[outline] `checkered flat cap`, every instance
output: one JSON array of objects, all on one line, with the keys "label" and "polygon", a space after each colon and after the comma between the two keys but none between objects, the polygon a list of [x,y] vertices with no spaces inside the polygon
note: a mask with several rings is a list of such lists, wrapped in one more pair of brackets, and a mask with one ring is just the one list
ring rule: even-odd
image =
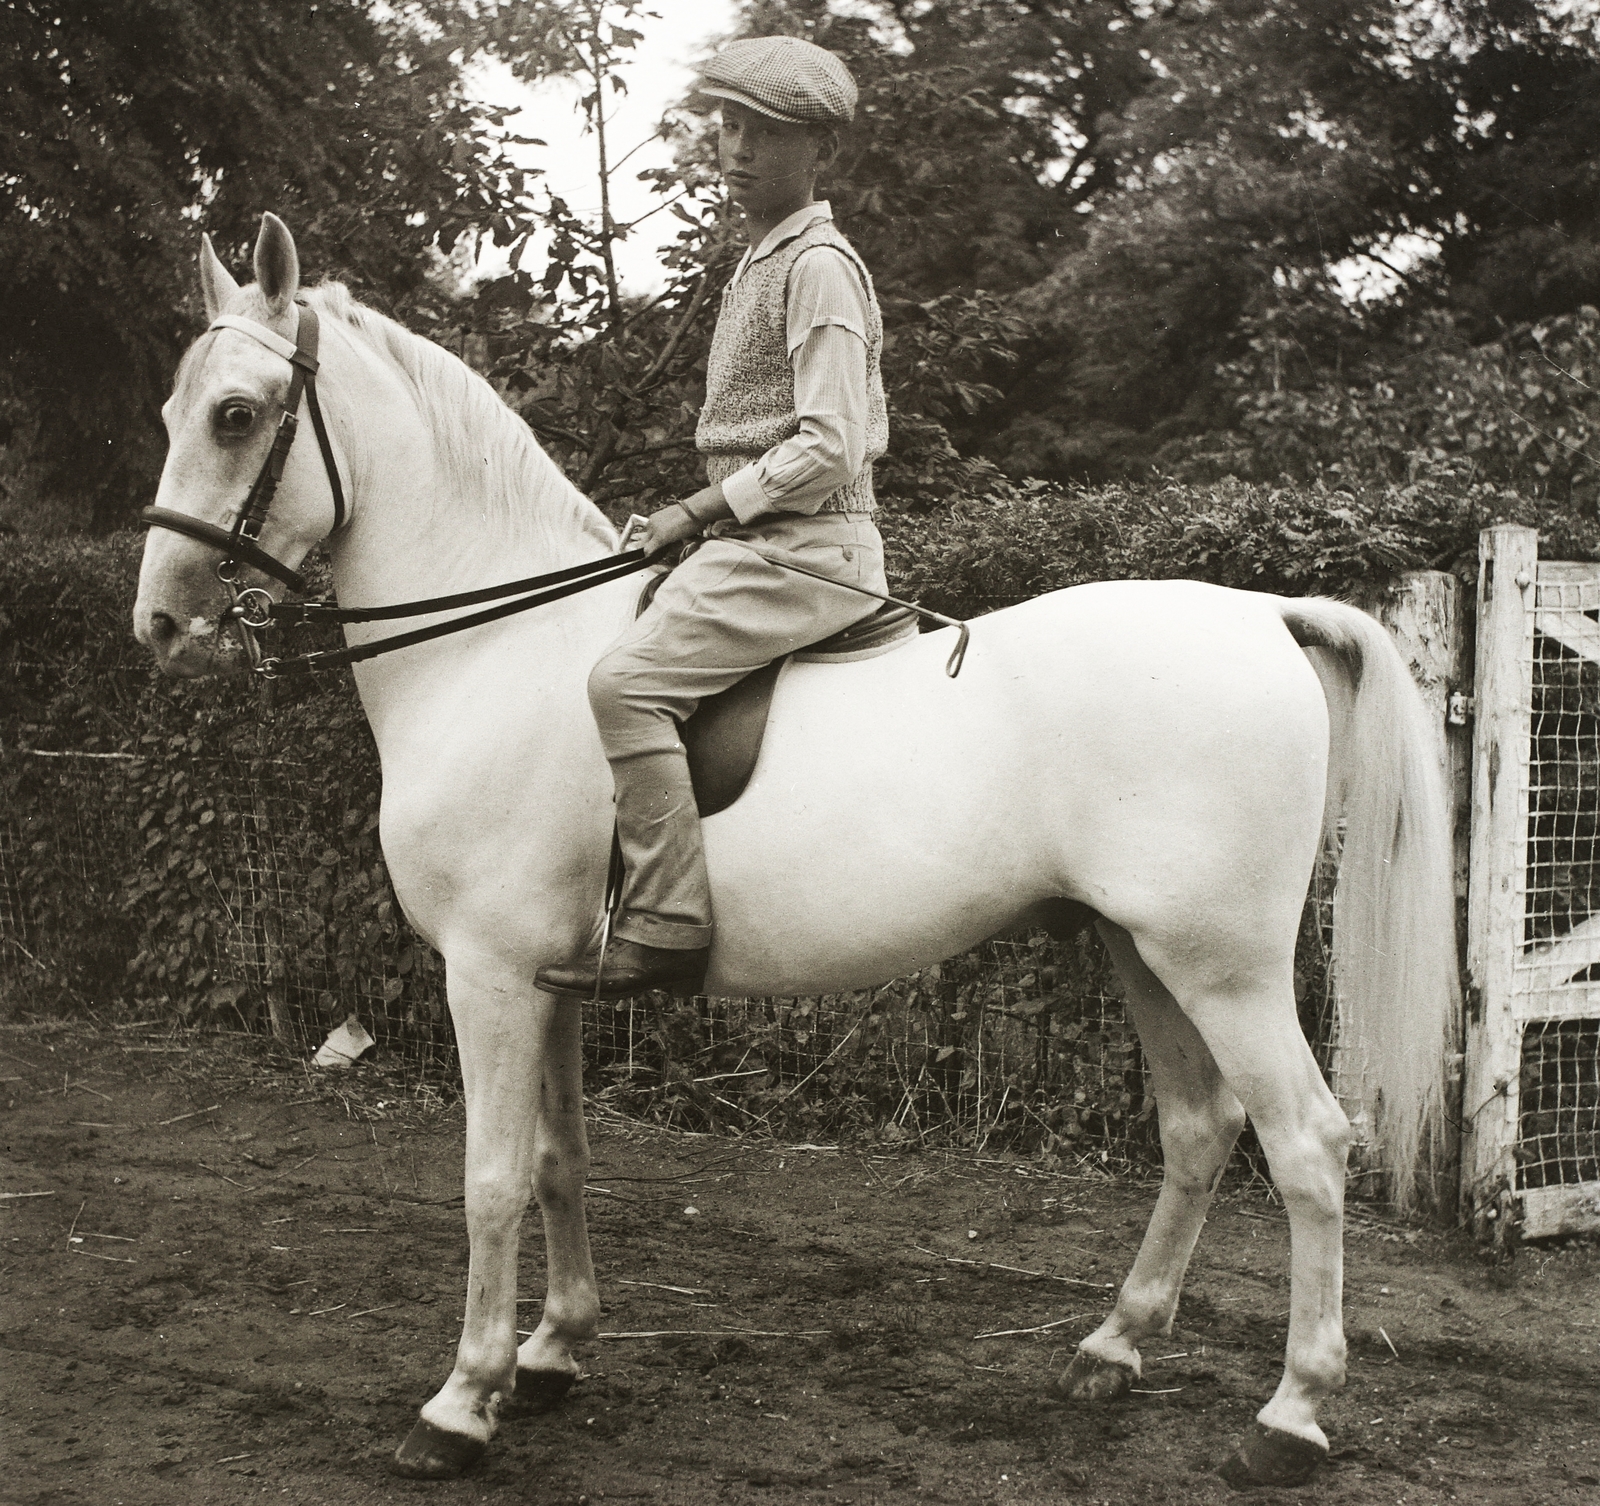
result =
[{"label": "checkered flat cap", "polygon": [[700,93],[735,101],[772,118],[791,123],[853,121],[859,91],[847,67],[835,54],[800,38],[784,35],[734,41],[711,59],[704,71]]}]

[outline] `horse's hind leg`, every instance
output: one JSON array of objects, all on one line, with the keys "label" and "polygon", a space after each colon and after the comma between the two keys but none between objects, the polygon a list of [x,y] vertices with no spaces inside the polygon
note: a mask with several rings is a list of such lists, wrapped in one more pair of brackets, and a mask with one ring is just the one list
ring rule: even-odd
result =
[{"label": "horse's hind leg", "polygon": [[[1241,970],[1221,971],[1212,959],[1165,957],[1159,944],[1140,939],[1139,946],[1149,965],[1167,981],[1253,1123],[1289,1216],[1291,1247],[1291,1306],[1284,1374],[1275,1394],[1258,1415],[1258,1424],[1221,1472],[1235,1486],[1295,1484],[1305,1480],[1328,1452],[1328,1442],[1316,1419],[1321,1402],[1344,1383],[1346,1349],[1342,1324],[1342,1211],[1347,1153],[1352,1137],[1349,1121],[1325,1083],[1296,1018],[1290,956],[1263,965],[1254,980]],[[1243,942],[1233,956],[1249,953]]]},{"label": "horse's hind leg", "polygon": [[561,1225],[560,1237],[551,1239],[552,1290],[541,1329],[555,1329],[570,1343],[593,1332],[599,1313],[585,1239],[567,1227],[582,1220],[581,1194],[586,1157],[549,1157],[550,1138],[540,1139],[538,1110],[549,1099],[560,1109],[554,1120],[564,1126],[577,1119],[577,1143],[582,1145],[581,1102],[574,1069],[576,1022],[569,1007],[536,992],[517,967],[494,957],[466,964],[450,961],[448,988],[462,1070],[467,1112],[465,1204],[470,1250],[466,1313],[454,1370],[443,1387],[422,1409],[421,1418],[394,1457],[397,1471],[417,1479],[457,1476],[481,1457],[497,1426],[499,1408],[512,1393],[516,1378],[516,1285],[520,1223],[536,1177],[547,1222]]},{"label": "horse's hind leg", "polygon": [[1122,1394],[1141,1373],[1140,1344],[1153,1336],[1170,1332],[1186,1269],[1220,1177],[1245,1117],[1240,1103],[1226,1085],[1208,1047],[1167,990],[1143,962],[1126,930],[1103,920],[1098,926],[1126,988],[1126,1002],[1150,1069],[1159,1110],[1164,1169],[1161,1193],[1138,1255],[1108,1319],[1082,1342],[1060,1386],[1073,1399],[1095,1401]]}]

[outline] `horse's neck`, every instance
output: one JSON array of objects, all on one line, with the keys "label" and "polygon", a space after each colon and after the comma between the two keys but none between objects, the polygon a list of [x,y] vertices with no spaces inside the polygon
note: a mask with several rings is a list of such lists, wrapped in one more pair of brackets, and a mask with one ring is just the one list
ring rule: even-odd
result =
[{"label": "horse's neck", "polygon": [[[489,457],[478,491],[419,413],[404,423],[372,424],[365,439],[357,437],[352,454],[352,522],[330,549],[339,599],[346,606],[367,606],[431,598],[525,578],[605,556],[614,546],[611,527],[592,506],[577,496],[556,467],[513,418],[482,410],[461,416],[467,428],[453,436],[458,454],[464,439],[473,453]],[[370,661],[358,673],[358,686],[381,747],[397,706],[414,709],[435,691],[446,691],[470,658],[475,632],[471,629],[420,650],[406,648]],[[626,619],[626,601],[615,589],[601,589],[519,618],[519,630],[539,639],[540,656],[582,659],[584,669]],[[367,642],[440,619],[425,617],[351,627],[346,636],[353,643]],[[347,432],[363,434],[358,419]]]},{"label": "horse's neck", "polygon": [[[601,557],[614,548],[614,534],[597,510],[577,496],[553,463],[528,437],[502,431],[484,435],[473,448],[495,457],[486,471],[513,473],[510,487],[499,481],[474,492],[423,431],[398,444],[372,443],[363,457],[352,524],[332,550],[341,599],[353,605],[435,596],[534,575]],[[503,452],[512,445],[521,452],[507,458]]]}]

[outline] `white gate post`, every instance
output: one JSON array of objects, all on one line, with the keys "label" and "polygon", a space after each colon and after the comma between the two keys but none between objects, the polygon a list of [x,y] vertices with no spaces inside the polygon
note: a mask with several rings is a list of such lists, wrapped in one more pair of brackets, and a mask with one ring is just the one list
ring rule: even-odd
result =
[{"label": "white gate post", "polygon": [[1480,536],[1468,935],[1468,980],[1463,1098],[1461,1196],[1463,1216],[1483,1222],[1509,1216],[1516,1187],[1517,1096],[1521,1043],[1513,1012],[1513,973],[1522,938],[1528,810],[1527,769],[1538,534],[1533,528],[1499,524]]}]

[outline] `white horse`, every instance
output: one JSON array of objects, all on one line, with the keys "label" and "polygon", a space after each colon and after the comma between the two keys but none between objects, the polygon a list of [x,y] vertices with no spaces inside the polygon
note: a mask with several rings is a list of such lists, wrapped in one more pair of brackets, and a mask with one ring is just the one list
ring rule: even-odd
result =
[{"label": "white horse", "polygon": [[[704,825],[717,926],[706,991],[721,996],[814,994],[869,986],[957,953],[1066,899],[1090,907],[1121,974],[1159,1104],[1166,1173],[1151,1224],[1112,1314],[1082,1345],[1060,1384],[1086,1402],[1123,1392],[1140,1372],[1141,1346],[1171,1327],[1186,1266],[1235,1137],[1250,1116],[1290,1216],[1292,1303],[1283,1380],[1223,1473],[1239,1484],[1300,1480],[1328,1451],[1317,1407],[1344,1380],[1341,1223],[1349,1126],[1297,1024],[1291,958],[1318,844],[1344,819],[1335,949],[1345,1039],[1364,1049],[1392,1191],[1405,1204],[1438,1133],[1456,982],[1445,807],[1421,702],[1384,630],[1354,607],[1174,582],[1119,582],[1066,590],[980,619],[960,678],[943,673],[949,629],[862,663],[790,665],[778,684],[762,753],[746,794]],[[632,615],[638,584],[626,581],[360,665],[355,678],[383,760],[382,841],[396,893],[412,926],[444,955],[467,1103],[465,1206],[471,1249],[465,1321],[454,1368],[395,1457],[405,1474],[453,1475],[481,1456],[511,1395],[552,1406],[575,1376],[601,1313],[581,1202],[586,1166],[578,1009],[534,988],[537,968],[578,952],[594,933],[607,862],[612,787],[584,695],[587,670]],[[617,537],[486,384],[454,357],[325,285],[301,295],[322,315],[321,393],[350,515],[340,528],[315,444],[294,447],[260,545],[289,566],[326,538],[342,604],[379,604],[472,588],[606,556]],[[267,215],[254,254],[256,285],[240,288],[205,243],[199,271],[207,310],[247,321],[207,332],[187,352],[164,416],[171,442],[157,504],[226,527],[268,449],[297,327],[298,259],[288,230]],[[240,665],[220,627],[219,550],[173,531],[152,530],[144,553],[134,628],[168,674],[199,677]],[[518,1229],[531,1191],[545,1220],[549,1286],[537,1332],[516,1346]]]}]

